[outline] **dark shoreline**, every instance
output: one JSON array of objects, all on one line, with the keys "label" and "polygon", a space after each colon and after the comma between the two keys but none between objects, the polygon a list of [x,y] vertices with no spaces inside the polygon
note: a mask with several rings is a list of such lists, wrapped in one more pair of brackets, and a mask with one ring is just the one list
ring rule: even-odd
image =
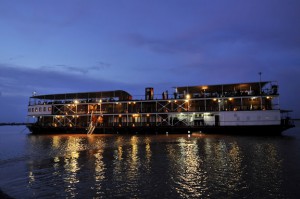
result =
[{"label": "dark shoreline", "polygon": [[20,125],[24,125],[33,124],[31,123],[23,123],[25,122],[21,123],[15,122],[12,122],[8,123],[0,123],[0,126],[13,126]]},{"label": "dark shoreline", "polygon": [[0,198],[3,199],[13,199],[15,198],[11,197],[5,193],[0,189]]}]

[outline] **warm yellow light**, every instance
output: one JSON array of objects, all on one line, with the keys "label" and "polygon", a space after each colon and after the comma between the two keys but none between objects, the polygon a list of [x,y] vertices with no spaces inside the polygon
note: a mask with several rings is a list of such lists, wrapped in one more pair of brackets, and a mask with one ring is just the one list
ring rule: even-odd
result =
[{"label": "warm yellow light", "polygon": [[190,95],[188,93],[186,96],[187,101],[189,98],[190,100]]},{"label": "warm yellow light", "polygon": [[74,103],[77,104],[80,102],[78,100],[74,100]]},{"label": "warm yellow light", "polygon": [[217,101],[216,97],[215,99],[214,97],[213,101]]},{"label": "warm yellow light", "polygon": [[233,99],[234,98],[229,98],[229,101],[232,101]]}]

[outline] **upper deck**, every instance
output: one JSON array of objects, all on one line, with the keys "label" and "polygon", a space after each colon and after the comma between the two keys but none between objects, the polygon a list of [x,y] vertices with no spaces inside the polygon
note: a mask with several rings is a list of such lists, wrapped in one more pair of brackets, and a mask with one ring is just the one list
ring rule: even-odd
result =
[{"label": "upper deck", "polygon": [[69,93],[54,94],[40,95],[36,95],[29,97],[32,99],[36,99],[43,100],[51,102],[61,101],[72,100],[72,101],[76,99],[78,100],[80,99],[84,100],[97,99],[105,99],[103,98],[111,99],[119,101],[120,100],[130,100],[133,98],[132,97],[128,92],[121,90],[117,90],[113,91],[109,91],[89,92]]},{"label": "upper deck", "polygon": [[[197,112],[210,111],[227,111],[232,110],[236,111],[245,110],[266,110],[279,109],[278,89],[277,82],[258,82],[212,85],[175,87],[174,93],[170,94],[166,91],[159,96],[154,96],[153,88],[146,88],[145,93],[145,99],[141,99],[133,98],[128,92],[120,90],[112,91],[92,92],[68,93],[31,96],[29,101],[28,114],[32,116],[44,115],[79,114],[87,114],[91,111],[108,114],[141,113],[179,112],[189,112],[193,111]],[[71,109],[76,106],[76,111]]]},{"label": "upper deck", "polygon": [[266,81],[264,82],[255,82],[241,83],[227,84],[209,85],[191,86],[177,87],[176,89],[179,95],[189,94],[193,97],[227,97],[242,96],[265,95],[277,95],[278,93],[278,87],[277,82],[273,81]]},{"label": "upper deck", "polygon": [[[229,84],[207,85],[172,87],[176,90],[171,94],[167,91],[155,98],[159,100],[176,99],[183,99],[187,97],[187,95],[191,98],[218,98],[223,97],[256,96],[275,95],[279,95],[277,82],[273,81],[267,81],[263,82],[257,82],[239,83]],[[34,95],[30,97],[30,105],[38,104],[61,103],[68,103],[73,102],[76,100],[87,103],[91,102],[95,102],[99,100],[103,102],[130,101],[132,100],[137,101],[141,99],[135,98],[127,92],[122,90],[116,90],[114,91],[84,92],[72,93],[49,94],[43,95]],[[154,95],[153,90],[148,93],[146,90],[145,96],[145,100],[154,100]],[[147,96],[149,93],[150,97]]]}]

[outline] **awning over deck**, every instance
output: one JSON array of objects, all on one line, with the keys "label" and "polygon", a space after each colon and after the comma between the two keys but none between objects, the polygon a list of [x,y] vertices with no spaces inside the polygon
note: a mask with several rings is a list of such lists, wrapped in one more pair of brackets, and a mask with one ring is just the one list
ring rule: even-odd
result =
[{"label": "awning over deck", "polygon": [[110,91],[92,92],[88,92],[72,93],[52,94],[44,95],[40,95],[32,96],[30,97],[36,99],[51,100],[64,100],[83,99],[96,99],[109,98],[117,98],[120,100],[128,100],[132,99],[132,97],[128,92],[121,90],[116,90],[114,91]]},{"label": "awning over deck", "polygon": [[[261,87],[263,91],[264,90],[264,86],[268,84],[269,82],[270,84],[273,83],[269,81],[265,81],[263,82],[257,82],[243,83],[227,84],[209,85],[189,86],[181,87],[177,87],[178,94],[179,93],[191,93],[189,94],[196,93],[201,93],[205,92],[214,93],[234,92],[235,91],[248,91],[250,90],[255,91],[259,93]],[[276,85],[275,82],[272,84]]]}]

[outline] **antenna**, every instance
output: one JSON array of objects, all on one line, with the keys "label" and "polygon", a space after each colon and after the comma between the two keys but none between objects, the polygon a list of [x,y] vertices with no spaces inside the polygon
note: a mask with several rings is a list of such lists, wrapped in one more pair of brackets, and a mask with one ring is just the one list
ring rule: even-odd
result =
[{"label": "antenna", "polygon": [[261,78],[262,72],[260,72],[258,73],[260,77],[259,81],[260,93],[260,107],[262,110],[262,93],[261,82]]},{"label": "antenna", "polygon": [[260,95],[261,93],[261,78],[262,72],[260,72],[258,73],[260,77],[259,81],[260,91]]}]

